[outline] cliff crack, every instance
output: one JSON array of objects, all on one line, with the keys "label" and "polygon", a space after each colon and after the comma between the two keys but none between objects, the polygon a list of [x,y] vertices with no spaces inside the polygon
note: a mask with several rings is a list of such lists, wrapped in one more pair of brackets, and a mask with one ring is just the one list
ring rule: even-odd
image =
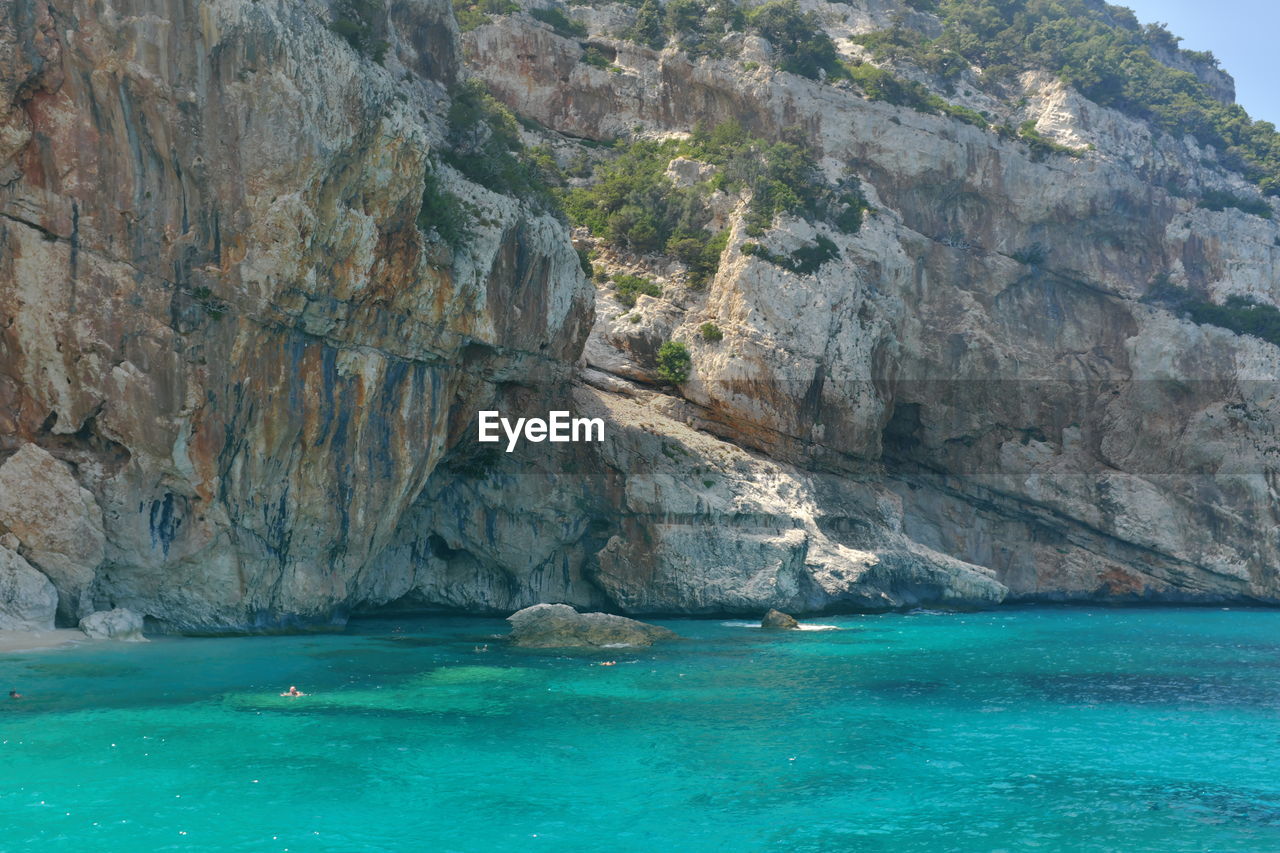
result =
[{"label": "cliff crack", "polygon": [[25,226],[40,233],[45,240],[51,242],[72,242],[69,236],[60,235],[46,227],[36,222],[26,219],[22,217],[0,211],[0,217]]}]

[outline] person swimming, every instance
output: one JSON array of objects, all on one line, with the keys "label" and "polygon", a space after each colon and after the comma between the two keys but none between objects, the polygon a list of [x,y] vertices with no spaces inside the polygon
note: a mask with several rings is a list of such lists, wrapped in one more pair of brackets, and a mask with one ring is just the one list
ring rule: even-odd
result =
[{"label": "person swimming", "polygon": [[17,690],[11,689],[9,692],[9,699],[20,699],[24,697],[20,694]]},{"label": "person swimming", "polygon": [[279,694],[284,697],[298,697],[305,696],[308,695],[298,690],[297,686],[290,686],[288,690]]}]

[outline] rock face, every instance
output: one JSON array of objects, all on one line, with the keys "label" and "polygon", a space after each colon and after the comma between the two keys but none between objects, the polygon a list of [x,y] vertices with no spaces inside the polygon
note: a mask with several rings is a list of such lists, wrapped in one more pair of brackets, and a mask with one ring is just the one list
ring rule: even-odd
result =
[{"label": "rock face", "polygon": [[[789,510],[806,505],[819,530],[792,533],[804,567],[792,576],[824,591],[807,599],[782,581],[769,604],[790,608],[864,606],[878,593],[885,604],[1013,600],[1280,601],[1276,467],[1280,349],[1259,339],[1190,321],[1150,299],[1160,282],[1173,282],[1219,304],[1233,294],[1276,307],[1277,225],[1256,215],[1196,206],[1197,193],[1214,189],[1255,197],[1257,192],[1215,164],[1216,154],[1090,102],[1046,74],[1025,75],[1026,100],[1001,118],[1015,126],[1028,119],[1047,137],[1088,151],[1079,157],[1041,157],[984,129],[866,99],[853,90],[727,61],[699,60],[608,38],[602,25],[590,38],[616,53],[613,72],[575,61],[581,46],[513,15],[466,35],[469,64],[515,109],[566,134],[601,139],[639,127],[656,136],[736,117],[769,139],[801,126],[831,180],[857,179],[875,211],[854,236],[782,216],[764,241],[778,255],[826,236],[842,258],[802,276],[746,252],[743,217],[735,213],[719,273],[703,293],[669,283],[662,298],[641,297],[633,308],[604,297],[584,356],[607,393],[644,397],[655,376],[652,351],[661,340],[684,341],[693,355],[692,377],[679,389],[685,401],[656,404],[682,421],[799,475],[785,498]],[[696,571],[662,548],[649,549],[654,533],[623,534],[599,557],[598,582],[627,608],[700,605],[677,585],[643,582],[644,605],[626,597],[608,556],[623,549],[638,579],[704,573],[710,544],[730,536],[759,567],[779,540],[734,530],[705,502],[683,515],[674,495],[696,491],[687,480],[649,504],[664,539],[686,523]],[[887,568],[885,540],[903,542],[916,558],[905,571]],[[707,590],[728,610],[741,611],[742,575],[733,590]],[[716,450],[685,457],[685,471],[715,470]],[[761,488],[730,486],[731,499],[758,507]],[[870,596],[830,595],[853,575]],[[644,476],[634,467],[605,478],[640,485]],[[724,338],[706,342],[696,330],[712,319]],[[852,21],[885,4],[853,3]],[[977,110],[991,104],[958,92],[955,99]],[[824,538],[867,558],[831,553]],[[885,575],[867,577],[871,559]]]},{"label": "rock face", "polygon": [[775,609],[771,609],[766,613],[761,622],[761,627],[769,629],[799,629],[799,622],[793,617]]},{"label": "rock face", "polygon": [[[1182,285],[1218,303],[1234,295],[1280,305],[1280,226],[1254,215],[1196,206],[1202,191],[1253,192],[1209,151],[1089,102],[1050,77],[1028,72],[1007,109],[958,85],[956,100],[1088,153],[1040,158],[1019,142],[941,115],[924,114],[770,68],[768,44],[748,43],[744,63],[652,50],[613,38],[634,14],[623,6],[570,7],[612,68],[583,63],[583,42],[518,13],[460,36],[445,0],[397,0],[368,23],[387,51],[381,62],[337,36],[326,4],[309,0],[37,0],[0,5],[0,531],[17,535],[20,555],[57,587],[59,623],[122,606],[152,618],[160,630],[243,631],[332,622],[382,608],[507,612],[548,600],[635,614],[983,607],[1009,600],[1280,601],[1278,347],[1188,319],[1151,301],[1160,282]],[[759,241],[778,254],[828,237],[840,258],[802,275],[746,251],[745,199],[718,193],[711,206],[729,238],[716,277],[700,290],[657,268],[666,290],[627,305],[587,284],[567,226],[520,200],[475,185],[442,163],[450,85],[472,73],[557,147],[633,133],[667,136],[735,117],[769,140],[800,127],[830,180],[856,181],[874,210],[855,235],[782,215]],[[477,409],[528,417],[563,408],[606,421],[602,443],[523,445],[510,454],[474,442]],[[838,39],[901,20],[928,32],[934,18],[889,0],[807,3]],[[428,172],[473,215],[466,239],[452,246],[419,220]],[[658,391],[653,354],[668,339],[688,345],[693,373],[677,390]],[[667,172],[681,186],[706,180],[708,166],[680,157]],[[607,257],[613,269],[655,267],[653,259]],[[1224,100],[1231,82],[1196,67]],[[697,333],[710,320],[724,332],[715,342]]]},{"label": "rock face", "polygon": [[79,485],[68,466],[37,446],[27,443],[0,466],[0,530],[8,530],[23,542],[25,556],[53,581],[58,593],[59,613],[68,618],[79,618],[87,604],[82,598],[104,558],[104,534],[102,513],[92,494]]},{"label": "rock face", "polygon": [[[457,76],[453,14],[444,0],[400,1],[372,24],[390,47],[381,65],[330,30],[331,12],[321,3],[37,0],[0,7],[0,460],[40,476],[4,486],[7,525],[59,587],[65,624],[90,610],[128,605],[170,629],[241,630],[340,620],[366,590],[394,584],[363,576],[476,408],[485,406],[512,376],[560,392],[590,324],[592,297],[567,234],[561,224],[438,166],[438,182],[475,213],[467,243],[454,250],[417,226],[425,175],[438,150],[447,85]],[[93,500],[67,484],[65,461]]]},{"label": "rock face", "polygon": [[658,640],[679,638],[674,632],[624,617],[605,613],[578,613],[573,607],[562,604],[538,604],[521,610],[507,618],[513,627],[508,638],[513,645],[529,648],[561,648],[574,647],[597,648],[646,647]]},{"label": "rock face", "polygon": [[58,602],[58,594],[49,578],[33,567],[16,552],[4,544],[0,544],[0,631],[45,631],[54,629],[54,617]]},{"label": "rock face", "polygon": [[146,641],[142,634],[144,622],[142,616],[127,609],[118,608],[108,611],[101,611],[93,613],[80,620],[79,627],[90,639],[101,640],[112,639],[130,642],[141,642]]}]

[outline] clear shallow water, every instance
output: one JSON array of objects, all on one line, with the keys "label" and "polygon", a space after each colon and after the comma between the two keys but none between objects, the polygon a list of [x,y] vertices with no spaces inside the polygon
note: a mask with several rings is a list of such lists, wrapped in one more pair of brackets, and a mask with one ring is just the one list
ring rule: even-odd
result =
[{"label": "clear shallow water", "polygon": [[[775,633],[714,621],[667,621],[687,642],[643,651],[564,655],[507,650],[487,636],[506,631],[500,620],[425,619],[361,622],[343,635],[155,641],[143,646],[104,645],[0,656],[0,688],[17,687],[27,698],[0,706],[0,850],[484,851],[488,850],[745,851],[1117,850],[1134,851],[1280,850],[1280,611],[1030,609],[966,615],[922,614],[817,619],[845,630]],[[295,700],[276,695],[292,683],[312,695]]]}]

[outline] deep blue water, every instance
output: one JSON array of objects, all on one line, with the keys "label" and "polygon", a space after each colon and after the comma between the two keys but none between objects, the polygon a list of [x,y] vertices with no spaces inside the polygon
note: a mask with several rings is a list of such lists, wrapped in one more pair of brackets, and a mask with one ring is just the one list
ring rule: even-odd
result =
[{"label": "deep blue water", "polygon": [[[649,650],[603,654],[534,653],[507,649],[489,635],[506,632],[501,620],[415,619],[360,622],[343,634],[275,638],[161,639],[139,646],[108,644],[0,656],[0,686],[27,694],[0,707],[0,850],[469,851],[948,851],[953,850],[1280,851],[1280,611],[1023,609],[977,614],[920,614],[814,619],[842,630],[774,633],[718,621],[665,621],[687,640]],[[292,683],[311,694],[296,700],[276,695]]]}]

